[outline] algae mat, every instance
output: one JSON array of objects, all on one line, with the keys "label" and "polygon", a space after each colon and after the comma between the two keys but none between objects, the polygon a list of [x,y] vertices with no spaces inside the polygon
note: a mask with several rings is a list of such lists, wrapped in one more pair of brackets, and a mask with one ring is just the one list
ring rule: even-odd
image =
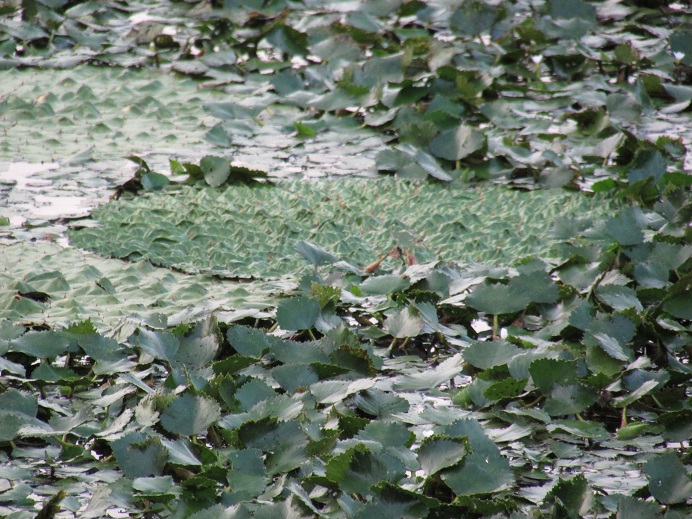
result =
[{"label": "algae mat", "polygon": [[394,180],[340,179],[336,180],[286,181],[264,187],[232,186],[222,189],[188,187],[111,203],[94,210],[95,225],[71,229],[67,234],[73,245],[107,256],[147,261],[193,273],[205,272],[225,276],[269,278],[306,271],[308,264],[296,251],[296,243],[305,240],[360,268],[372,262],[395,245],[414,255],[417,261],[474,262],[509,265],[529,256],[551,256],[551,247],[558,242],[549,235],[555,223],[576,215],[594,218],[616,207],[615,203],[600,197],[554,190],[522,192],[495,185],[474,188],[449,186],[431,183],[408,183]]}]

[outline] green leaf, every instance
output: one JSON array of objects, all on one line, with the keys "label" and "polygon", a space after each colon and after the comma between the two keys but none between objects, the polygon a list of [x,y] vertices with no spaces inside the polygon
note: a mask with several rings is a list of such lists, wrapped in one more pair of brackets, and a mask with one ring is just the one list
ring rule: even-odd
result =
[{"label": "green leaf", "polygon": [[692,320],[692,298],[687,293],[681,293],[665,299],[663,306],[664,311],[673,316],[681,319]]},{"label": "green leaf", "polygon": [[317,136],[316,130],[306,124],[296,121],[294,123],[298,136],[298,137],[308,139],[313,138]]},{"label": "green leaf", "polygon": [[641,215],[641,210],[634,208],[625,208],[618,215],[607,220],[605,225],[606,233],[617,243],[624,246],[635,245],[642,243],[643,239],[643,235],[641,226],[639,222]]},{"label": "green leaf", "polygon": [[135,478],[132,485],[132,488],[137,491],[139,495],[150,497],[174,493],[174,479],[170,476],[161,476],[159,477],[145,477]]},{"label": "green leaf", "polygon": [[459,374],[462,368],[462,362],[461,355],[457,354],[445,360],[435,367],[423,371],[419,373],[409,374],[405,374],[397,378],[393,384],[393,388],[398,391],[414,391],[434,389],[440,385],[449,381]]},{"label": "green leaf", "polygon": [[473,127],[465,125],[461,125],[455,129],[446,130],[441,133],[431,142],[431,149],[434,155],[441,158],[452,161],[460,160],[481,149],[485,146],[485,135]]},{"label": "green leaf", "polygon": [[174,464],[185,466],[202,466],[202,462],[195,453],[190,442],[184,439],[170,440],[162,439],[161,442],[168,452],[169,461]]},{"label": "green leaf", "polygon": [[629,287],[613,285],[602,285],[596,288],[596,294],[599,299],[616,311],[620,311],[632,308],[639,312],[643,311],[643,307],[637,296],[635,291]]},{"label": "green leaf", "polygon": [[146,190],[152,191],[156,191],[160,190],[164,188],[170,183],[170,179],[166,176],[162,174],[154,172],[149,171],[144,173],[141,178],[142,187]]},{"label": "green leaf", "polygon": [[654,502],[643,500],[628,496],[622,496],[619,501],[618,504],[616,519],[660,519],[662,518],[660,506]]},{"label": "green leaf", "polygon": [[692,436],[692,410],[688,409],[682,409],[661,414],[656,421],[665,428],[663,433],[664,439],[671,441],[685,441]]},{"label": "green leaf", "polygon": [[199,396],[192,395],[191,393],[186,393],[171,402],[161,414],[161,425],[169,432],[186,436],[196,436],[206,431],[210,425],[214,423],[220,416],[220,407],[215,401]]},{"label": "green leaf", "polygon": [[270,336],[258,329],[245,326],[236,325],[228,329],[226,336],[230,344],[236,351],[242,355],[259,359],[268,351],[272,342]]},{"label": "green leaf", "polygon": [[305,55],[307,52],[307,43],[308,39],[307,35],[296,30],[288,26],[280,26],[270,31],[266,38],[270,43],[282,51],[292,55]]},{"label": "green leaf", "polygon": [[300,466],[306,460],[308,439],[298,423],[294,420],[277,424],[272,420],[263,420],[256,422],[250,422],[242,426],[238,431],[238,436],[245,446],[252,449],[256,448],[268,453],[266,463],[267,474],[273,475],[293,470]]},{"label": "green leaf", "polygon": [[189,516],[188,519],[236,519],[238,516],[237,512],[238,510],[236,506],[228,507],[221,504],[217,504],[213,506],[196,512]]},{"label": "green leaf", "polygon": [[246,495],[249,497],[256,497],[265,491],[268,481],[264,465],[264,457],[261,449],[244,449],[232,451],[229,455],[229,461],[232,467],[227,474],[227,480],[231,491],[236,494]]},{"label": "green leaf", "polygon": [[494,315],[514,313],[524,309],[530,303],[525,295],[517,292],[511,285],[498,284],[490,284],[486,282],[477,286],[465,300],[468,305],[479,311]]},{"label": "green leaf", "polygon": [[450,27],[454,30],[468,36],[477,35],[490,30],[494,25],[500,14],[503,14],[504,9],[497,6],[492,6],[477,0],[472,0],[466,2],[453,13],[449,20]]},{"label": "green leaf", "polygon": [[67,383],[76,381],[81,378],[78,374],[71,369],[58,366],[53,366],[49,363],[43,362],[33,370],[31,377],[46,382],[57,382],[61,381]]},{"label": "green leaf", "polygon": [[218,187],[225,183],[229,177],[231,170],[231,164],[229,160],[221,157],[213,156],[205,156],[200,161],[200,167],[204,175],[205,180],[211,187]]},{"label": "green leaf", "polygon": [[552,432],[556,430],[561,430],[566,432],[579,438],[586,438],[596,440],[606,440],[611,438],[611,434],[602,423],[585,420],[576,420],[560,419],[552,421],[552,423],[547,425],[547,429]]},{"label": "green leaf", "polygon": [[554,303],[559,299],[558,288],[548,273],[541,270],[535,270],[530,272],[521,274],[510,279],[509,286],[515,294],[521,294],[522,297],[533,303]]},{"label": "green leaf", "polygon": [[402,291],[410,285],[409,279],[400,275],[388,274],[368,277],[359,286],[363,294],[370,295],[386,295],[395,292]]},{"label": "green leaf", "polygon": [[680,29],[682,30],[677,30],[671,33],[669,37],[670,47],[673,52],[681,56],[680,61],[688,66],[692,66],[692,30],[686,29]]},{"label": "green leaf", "polygon": [[526,379],[518,379],[509,378],[496,382],[494,382],[484,390],[483,396],[489,400],[498,400],[506,398],[513,398],[524,392],[527,381]]},{"label": "green leaf", "polygon": [[413,158],[429,175],[439,180],[450,182],[453,178],[441,168],[435,158],[422,150],[418,150],[415,154]]},{"label": "green leaf", "polygon": [[643,471],[649,481],[649,490],[652,496],[661,502],[668,505],[672,505],[686,502],[692,495],[692,482],[686,468],[679,460],[677,455],[673,452],[658,455],[651,458],[644,466]]},{"label": "green leaf", "polygon": [[635,334],[636,329],[634,323],[628,319],[620,315],[615,315],[611,317],[600,317],[588,324],[588,329],[584,336],[584,343],[588,346],[599,346],[609,355],[615,359],[623,361],[632,361],[635,353],[626,345],[631,341]]},{"label": "green leaf", "polygon": [[473,341],[471,345],[465,348],[462,355],[465,361],[480,369],[488,369],[497,366],[505,365],[517,356],[522,351],[518,347],[505,341]]},{"label": "green leaf", "polygon": [[168,332],[162,332],[152,331],[145,329],[140,329],[138,334],[135,339],[137,345],[145,352],[157,359],[169,361],[173,360],[180,346],[180,342],[178,337]]},{"label": "green leaf", "polygon": [[596,22],[596,8],[592,5],[582,0],[550,0],[550,13],[551,17],[568,19],[577,18],[592,22]]},{"label": "green leaf", "polygon": [[56,357],[68,353],[72,342],[70,336],[66,333],[49,330],[44,332],[30,331],[10,342],[12,351],[24,353],[31,356],[44,359]]},{"label": "green leaf", "polygon": [[434,435],[426,438],[422,441],[418,450],[418,459],[422,468],[428,476],[433,475],[443,469],[454,466],[464,460],[470,449],[467,441],[463,438],[446,436],[447,435]]},{"label": "green leaf", "polygon": [[577,370],[578,366],[576,361],[567,361],[551,359],[539,359],[532,362],[529,368],[532,380],[541,393],[548,395],[552,392],[554,386],[559,385],[574,384],[577,380]]},{"label": "green leaf", "polygon": [[613,399],[613,403],[614,407],[626,407],[637,401],[657,387],[659,382],[655,380],[647,380],[636,389],[627,395]]},{"label": "green leaf", "polygon": [[400,460],[389,454],[381,452],[377,453],[370,452],[363,445],[357,445],[331,460],[327,465],[326,472],[327,478],[339,484],[343,492],[362,494],[367,493],[372,485],[384,481],[395,481],[403,477],[405,468]]},{"label": "green leaf", "polygon": [[657,434],[661,432],[661,427],[653,424],[638,422],[631,422],[617,430],[616,435],[617,439],[623,441],[629,441],[647,434]]},{"label": "green leaf", "polygon": [[300,388],[305,388],[321,380],[313,366],[302,364],[295,364],[291,365],[283,365],[275,367],[272,371],[272,376],[284,390],[290,393],[294,392]]},{"label": "green leaf", "polygon": [[252,379],[240,386],[235,393],[235,398],[240,404],[242,410],[247,411],[251,409],[258,403],[269,398],[275,397],[276,394],[272,388],[264,382],[258,379]]},{"label": "green leaf", "polygon": [[384,325],[384,329],[391,335],[396,338],[414,337],[420,334],[425,323],[416,310],[411,306],[407,306],[399,309],[385,320]]},{"label": "green leaf", "polygon": [[583,475],[580,474],[569,480],[560,478],[558,482],[551,490],[546,499],[550,502],[554,502],[557,509],[562,513],[561,517],[565,517],[571,519],[578,519],[586,516],[592,509],[595,503],[593,493]]},{"label": "green leaf", "polygon": [[36,417],[38,409],[38,404],[36,396],[30,395],[14,389],[8,389],[8,390],[0,394],[0,411],[20,414],[29,417]]},{"label": "green leaf", "polygon": [[315,323],[320,314],[321,310],[319,302],[302,296],[298,296],[283,300],[277,307],[277,321],[282,329],[289,330],[306,330],[312,327]]},{"label": "green leaf", "polygon": [[631,353],[625,350],[621,344],[617,340],[617,339],[604,333],[596,332],[590,334],[598,343],[605,352],[615,359],[625,361],[631,360]]},{"label": "green leaf", "polygon": [[423,496],[422,494],[405,489],[400,486],[386,482],[379,482],[371,488],[377,497],[364,505],[353,519],[366,519],[375,517],[381,519],[389,519],[414,518],[427,517],[429,509],[435,507],[439,502],[436,500]]},{"label": "green leaf", "polygon": [[474,419],[463,419],[453,423],[445,429],[445,434],[455,437],[467,436],[471,449],[471,453],[467,455],[462,464],[445,470],[441,476],[444,482],[459,496],[469,496],[494,492],[507,487],[514,483],[514,476],[507,459],[501,455],[499,450],[495,443],[486,436],[481,425]]},{"label": "green leaf", "polygon": [[638,150],[632,163],[627,172],[629,181],[632,184],[644,179],[651,178],[654,182],[658,182],[666,172],[667,166],[667,162],[664,156],[659,150],[645,149]]},{"label": "green leaf", "polygon": [[161,443],[160,439],[156,436],[140,432],[133,432],[111,443],[112,450],[120,468],[126,477],[133,478],[153,476],[157,476],[161,474],[168,458],[166,450]]},{"label": "green leaf", "polygon": [[374,389],[369,389],[356,395],[353,400],[354,403],[360,410],[369,415],[379,417],[388,417],[396,413],[406,413],[409,409],[409,404],[407,400],[397,395]]},{"label": "green leaf", "polygon": [[298,241],[295,246],[296,250],[313,265],[318,266],[336,263],[338,260],[335,256],[328,252],[324,249],[307,241]]},{"label": "green leaf", "polygon": [[595,390],[589,387],[579,384],[573,384],[569,385],[558,385],[554,386],[544,405],[544,411],[553,416],[561,416],[580,413],[590,407],[596,402],[597,396]]}]

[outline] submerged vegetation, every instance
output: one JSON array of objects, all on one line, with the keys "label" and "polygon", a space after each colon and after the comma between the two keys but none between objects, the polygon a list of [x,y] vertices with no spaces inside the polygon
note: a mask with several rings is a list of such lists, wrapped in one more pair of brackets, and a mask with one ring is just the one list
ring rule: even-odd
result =
[{"label": "submerged vegetation", "polygon": [[[98,179],[75,185],[112,191],[114,200],[69,225],[72,245],[129,263],[51,244],[13,243],[0,249],[0,481],[0,517],[333,518],[684,518],[692,506],[690,439],[692,435],[692,201],[690,193],[692,18],[683,2],[570,0],[301,2],[270,1],[96,2],[25,0],[0,6],[0,128],[7,137],[0,148],[4,159],[57,160],[56,183],[79,167]],[[120,145],[138,168],[125,184],[109,170]],[[5,212],[0,217],[3,238],[18,241],[24,233]],[[9,211],[26,206],[16,185],[0,191]],[[74,128],[78,141],[65,144],[45,123]],[[93,73],[115,84],[72,88]],[[153,123],[139,135],[133,131],[135,118]],[[52,93],[34,78],[57,78]],[[54,227],[33,219],[34,232]],[[85,154],[80,141],[96,146]]]}]

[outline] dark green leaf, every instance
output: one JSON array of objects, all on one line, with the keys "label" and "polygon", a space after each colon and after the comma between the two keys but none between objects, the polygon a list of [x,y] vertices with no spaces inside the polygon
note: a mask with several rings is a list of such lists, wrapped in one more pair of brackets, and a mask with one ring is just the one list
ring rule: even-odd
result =
[{"label": "dark green leaf", "polygon": [[595,392],[592,388],[579,384],[573,384],[569,385],[558,385],[554,386],[544,405],[544,410],[552,416],[561,416],[580,413],[590,407],[596,402],[597,396]]},{"label": "dark green leaf", "polygon": [[221,157],[211,156],[205,156],[200,161],[200,167],[208,184],[213,187],[218,187],[225,183],[229,177],[231,170],[231,165],[229,160]]},{"label": "dark green leaf", "polygon": [[457,128],[444,131],[431,142],[431,149],[434,155],[441,158],[452,161],[460,160],[477,151],[483,148],[485,144],[485,136],[479,131],[470,126],[465,125],[461,125]]},{"label": "dark green leaf", "polygon": [[580,474],[571,479],[567,480],[561,478],[547,496],[548,500],[554,502],[557,509],[561,512],[561,516],[573,519],[578,519],[585,516],[591,511],[594,504],[594,496],[584,476]]},{"label": "dark green leaf", "polygon": [[126,477],[132,478],[153,476],[157,476],[161,474],[168,457],[166,451],[158,437],[140,432],[133,432],[111,443],[113,453],[121,469]]},{"label": "dark green leaf", "polygon": [[236,351],[242,355],[259,358],[268,350],[272,342],[269,336],[257,329],[244,326],[234,326],[229,328],[226,335],[229,343]]},{"label": "dark green leaf", "polygon": [[171,333],[152,331],[144,329],[140,329],[136,339],[136,344],[140,346],[142,350],[157,359],[171,361],[174,359],[180,345],[179,338]]},{"label": "dark green leaf", "polygon": [[10,344],[13,351],[21,352],[37,358],[53,358],[59,355],[63,355],[67,353],[72,342],[68,334],[60,332],[50,331],[43,332],[29,331],[17,339],[13,340]]},{"label": "dark green leaf", "polygon": [[481,369],[488,369],[497,366],[504,365],[514,358],[521,350],[512,344],[502,341],[494,341],[490,342],[482,341],[474,341],[471,345],[464,349],[463,356],[464,360],[474,366]]},{"label": "dark green leaf", "polygon": [[430,476],[445,468],[452,467],[463,460],[469,451],[469,444],[462,438],[455,438],[443,435],[433,435],[422,441],[418,451],[418,460],[426,474]]},{"label": "dark green leaf", "polygon": [[161,413],[161,425],[168,431],[174,434],[178,434],[188,436],[195,436],[206,431],[208,427],[216,421],[220,416],[220,407],[215,401],[199,396],[195,396],[189,393],[186,393],[178,397]]},{"label": "dark green leaf", "polygon": [[519,293],[510,285],[484,283],[477,286],[465,300],[466,303],[477,310],[494,315],[514,313],[524,309],[530,303],[525,294]]},{"label": "dark green leaf", "polygon": [[643,470],[649,482],[649,490],[654,498],[665,504],[676,504],[686,502],[692,495],[692,481],[685,467],[679,460],[677,456],[674,452],[653,456],[646,464]]},{"label": "dark green leaf", "polygon": [[320,304],[315,300],[300,296],[283,300],[277,308],[277,320],[280,326],[286,330],[305,330],[311,328],[315,323],[320,313],[321,309]]},{"label": "dark green leaf", "polygon": [[471,454],[466,455],[463,464],[445,470],[442,474],[442,478],[455,494],[461,496],[468,496],[493,492],[511,485],[514,481],[514,476],[507,459],[501,455],[497,446],[485,434],[482,427],[476,420],[467,419],[456,421],[446,428],[445,433],[450,436],[460,437],[467,436],[471,449]]}]

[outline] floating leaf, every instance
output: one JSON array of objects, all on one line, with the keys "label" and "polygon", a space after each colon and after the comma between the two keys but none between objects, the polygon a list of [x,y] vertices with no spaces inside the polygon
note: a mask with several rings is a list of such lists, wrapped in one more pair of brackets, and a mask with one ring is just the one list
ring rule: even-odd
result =
[{"label": "floating leaf", "polygon": [[323,248],[306,241],[299,241],[295,246],[296,250],[312,264],[318,266],[336,263],[337,262],[337,258]]},{"label": "floating leaf", "polygon": [[434,155],[441,158],[452,161],[460,160],[477,151],[483,148],[485,144],[485,136],[473,127],[465,125],[461,125],[455,129],[445,130],[431,142],[431,149]]},{"label": "floating leaf", "polygon": [[553,501],[557,509],[561,511],[566,517],[575,519],[586,516],[592,509],[594,505],[594,498],[593,493],[583,475],[578,475],[568,480],[560,478],[557,484],[553,487],[548,495],[548,500]]},{"label": "floating leaf", "polygon": [[30,355],[37,358],[51,358],[68,353],[72,341],[68,335],[64,333],[52,331],[42,332],[30,331],[10,343],[12,350]]},{"label": "floating leaf", "polygon": [[190,443],[184,439],[172,440],[167,440],[163,439],[161,442],[168,452],[169,461],[174,464],[186,466],[201,466],[202,462],[194,452]]},{"label": "floating leaf", "polygon": [[652,457],[646,464],[643,470],[649,482],[649,490],[653,497],[665,504],[671,505],[686,502],[692,495],[692,481],[689,476],[685,467],[679,460],[677,456],[674,452],[670,452]]},{"label": "floating leaf", "polygon": [[195,396],[189,393],[185,393],[171,402],[161,414],[161,425],[168,431],[174,434],[178,434],[188,436],[195,436],[206,431],[208,427],[216,421],[220,416],[220,407],[215,401],[199,396]]},{"label": "floating leaf", "polygon": [[213,156],[205,156],[200,161],[200,167],[208,184],[213,187],[218,187],[225,183],[229,177],[231,170],[231,165],[229,160],[221,157]]},{"label": "floating leaf", "polygon": [[452,29],[466,35],[477,35],[490,30],[504,10],[495,6],[491,6],[477,0],[473,0],[462,4],[464,5],[455,11],[450,18],[449,22]]},{"label": "floating leaf", "polygon": [[420,149],[415,154],[413,158],[429,175],[443,181],[451,181],[452,177],[442,169],[434,158],[429,154]]},{"label": "floating leaf", "polygon": [[544,410],[552,416],[561,416],[581,413],[596,402],[597,396],[593,389],[581,384],[572,384],[568,385],[556,385],[552,390],[544,405]]},{"label": "floating leaf", "polygon": [[127,477],[132,478],[153,476],[157,476],[161,474],[168,458],[167,452],[158,437],[140,432],[133,432],[111,443],[113,453],[117,461],[120,468]]},{"label": "floating leaf", "polygon": [[553,18],[565,18],[567,19],[576,18],[596,22],[596,10],[594,6],[582,0],[550,0],[550,13]]},{"label": "floating leaf", "polygon": [[524,309],[529,303],[525,295],[517,292],[511,285],[483,283],[477,286],[465,300],[468,305],[479,311],[494,315],[514,313]]},{"label": "floating leaf", "polygon": [[257,329],[244,326],[235,326],[228,329],[226,336],[231,346],[240,354],[252,357],[259,358],[267,351],[272,343],[268,335]]},{"label": "floating leaf", "polygon": [[489,493],[506,487],[514,482],[514,476],[506,458],[501,455],[499,449],[485,434],[482,427],[476,420],[468,419],[456,421],[445,429],[445,433],[451,436],[460,437],[467,436],[472,452],[466,456],[464,463],[444,471],[441,476],[444,482],[459,496],[469,496]]},{"label": "floating leaf", "polygon": [[418,457],[422,469],[429,475],[433,475],[441,470],[445,468],[451,467],[461,462],[469,452],[469,447],[467,442],[462,438],[458,438],[441,435],[433,435],[423,440],[418,450]]},{"label": "floating leaf", "polygon": [[692,302],[690,299],[689,294],[683,294],[681,293],[666,299],[663,304],[663,309],[670,314],[681,319],[692,320]]},{"label": "floating leaf", "polygon": [[180,343],[179,338],[169,332],[160,332],[143,329],[140,329],[136,339],[136,344],[140,346],[142,350],[157,359],[172,361],[177,353]]},{"label": "floating leaf", "polygon": [[512,344],[502,341],[494,341],[490,342],[480,341],[474,341],[471,345],[464,350],[463,355],[464,360],[474,366],[481,369],[488,369],[497,366],[504,365],[516,357],[521,350]]},{"label": "floating leaf", "polygon": [[385,330],[391,335],[396,338],[414,337],[421,333],[424,323],[418,312],[412,306],[407,306],[398,310],[386,319],[384,325]]},{"label": "floating leaf", "polygon": [[288,330],[305,330],[311,328],[315,323],[320,313],[321,309],[320,304],[315,300],[299,296],[291,298],[282,301],[277,308],[277,321],[282,328]]}]

